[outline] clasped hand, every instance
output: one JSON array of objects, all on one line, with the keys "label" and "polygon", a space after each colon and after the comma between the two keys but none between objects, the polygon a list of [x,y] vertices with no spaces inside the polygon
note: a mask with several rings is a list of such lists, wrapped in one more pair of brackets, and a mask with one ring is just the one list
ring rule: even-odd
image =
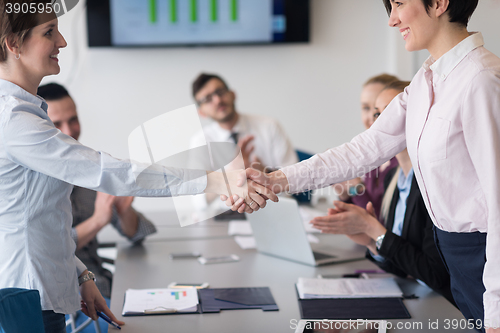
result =
[{"label": "clasped hand", "polygon": [[245,184],[247,185],[249,191],[242,194],[237,192],[232,194],[232,198],[225,194],[221,195],[221,200],[225,201],[227,206],[230,207],[234,211],[251,213],[265,207],[267,199],[277,202],[278,200],[277,194],[284,191],[288,191],[288,182],[285,175],[280,170],[270,173],[266,173],[252,168],[248,168],[243,172],[239,173],[236,180],[236,188],[244,188]]},{"label": "clasped hand", "polygon": [[212,172],[208,173],[207,187],[205,190],[206,193],[215,193],[221,195],[221,199],[228,202],[228,205],[236,207],[235,211],[251,213],[265,207],[267,200],[271,200],[274,202],[278,202],[278,196],[265,186],[251,179],[247,179],[247,172],[244,170],[234,170],[225,172],[226,173]]}]

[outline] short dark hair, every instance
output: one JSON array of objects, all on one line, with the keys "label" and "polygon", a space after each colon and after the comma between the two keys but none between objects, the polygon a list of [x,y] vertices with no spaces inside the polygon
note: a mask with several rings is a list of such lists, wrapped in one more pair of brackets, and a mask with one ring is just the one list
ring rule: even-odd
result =
[{"label": "short dark hair", "polygon": [[213,74],[201,73],[195,80],[192,85],[192,94],[194,98],[198,92],[210,81],[213,79],[217,79],[223,83],[226,89],[230,89],[226,83],[220,76]]},{"label": "short dark hair", "polygon": [[[455,22],[464,26],[467,27],[468,23],[478,4],[478,0],[449,0],[449,5],[447,11],[449,15],[450,22]],[[436,0],[421,0],[428,14],[430,9]],[[391,0],[383,0],[386,10],[390,16],[392,6],[391,5]]]},{"label": "short dark hair", "polygon": [[43,85],[38,87],[38,89],[37,94],[46,100],[46,101],[50,101],[59,100],[66,97],[70,97],[70,96],[68,92],[63,86],[56,83],[48,83],[50,84]]}]

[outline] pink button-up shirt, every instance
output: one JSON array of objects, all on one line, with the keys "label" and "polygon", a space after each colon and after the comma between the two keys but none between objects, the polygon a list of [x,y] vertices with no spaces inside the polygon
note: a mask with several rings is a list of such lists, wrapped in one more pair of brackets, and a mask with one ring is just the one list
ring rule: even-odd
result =
[{"label": "pink button-up shirt", "polygon": [[351,142],[317,155],[306,161],[282,169],[289,181],[291,192],[298,192],[326,186],[353,178],[380,165],[407,147],[422,195],[433,222],[440,229],[451,232],[487,232],[486,262],[483,279],[486,289],[484,296],[485,323],[498,324],[500,316],[500,59],[483,47],[483,39],[481,33],[474,33],[436,61],[431,57],[424,64],[407,89],[393,100],[370,129],[355,137]]}]

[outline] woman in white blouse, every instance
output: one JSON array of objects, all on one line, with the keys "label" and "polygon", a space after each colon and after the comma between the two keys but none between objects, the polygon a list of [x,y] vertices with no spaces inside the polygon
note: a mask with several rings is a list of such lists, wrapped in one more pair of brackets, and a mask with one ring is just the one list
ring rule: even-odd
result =
[{"label": "woman in white blouse", "polygon": [[[247,169],[247,177],[272,188],[277,193],[281,191],[298,192],[323,187],[355,177],[359,170],[373,169],[407,148],[426,207],[433,221],[436,243],[450,274],[453,296],[464,316],[481,331],[500,333],[500,175],[500,59],[483,47],[484,42],[481,33],[468,33],[467,24],[479,0],[383,0],[390,15],[389,26],[399,29],[409,51],[426,49],[431,54],[406,90],[395,98],[370,129],[357,136],[349,143],[317,155],[308,160],[267,175]],[[379,243],[383,244],[383,235],[378,235]],[[233,210],[242,208],[234,205]]]},{"label": "woman in white blouse", "polygon": [[[195,194],[204,192],[219,193],[228,192],[222,174],[161,167],[147,170],[148,188],[143,188],[137,184],[134,174],[134,165],[86,147],[57,130],[47,115],[47,104],[35,94],[43,76],[58,74],[60,70],[57,57],[60,49],[66,47],[66,42],[58,30],[58,22],[54,15],[46,12],[32,14],[21,11],[16,14],[12,7],[13,1],[0,0],[0,245],[0,288],[14,287],[32,289],[37,289],[40,293],[46,332],[65,332],[64,313],[75,313],[80,307],[77,280],[80,284],[83,311],[96,321],[96,310],[102,311],[113,320],[121,324],[110,311],[95,285],[92,273],[74,256],[75,244],[70,235],[72,221],[70,198],[72,184],[120,196],[169,196]],[[276,201],[278,197],[261,186],[249,182],[247,190],[239,191],[253,211],[266,205],[259,192]],[[230,183],[235,180],[236,173],[228,173]],[[16,3],[33,4],[38,2],[22,0]],[[41,6],[47,11],[47,1],[40,1]]]}]

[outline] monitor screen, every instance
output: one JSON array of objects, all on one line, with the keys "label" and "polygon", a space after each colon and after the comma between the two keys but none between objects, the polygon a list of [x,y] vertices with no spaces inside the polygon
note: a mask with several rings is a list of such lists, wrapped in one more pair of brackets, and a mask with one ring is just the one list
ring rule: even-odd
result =
[{"label": "monitor screen", "polygon": [[88,0],[87,7],[88,39],[90,47],[103,46],[132,47],[202,45],[265,44],[299,42],[309,42],[309,0]]}]

